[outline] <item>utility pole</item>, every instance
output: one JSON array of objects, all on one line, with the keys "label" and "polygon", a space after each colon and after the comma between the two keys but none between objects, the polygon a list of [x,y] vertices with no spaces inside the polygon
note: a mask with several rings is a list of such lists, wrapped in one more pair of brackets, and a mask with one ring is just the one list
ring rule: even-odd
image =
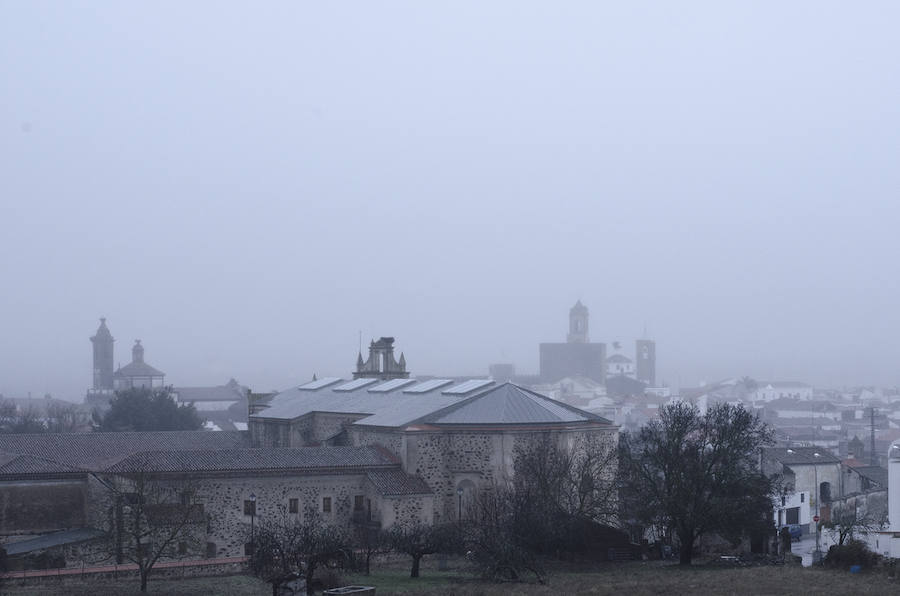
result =
[{"label": "utility pole", "polygon": [[874,466],[878,465],[875,447],[875,408],[871,406],[870,411],[870,420],[871,424],[870,429],[870,465]]}]

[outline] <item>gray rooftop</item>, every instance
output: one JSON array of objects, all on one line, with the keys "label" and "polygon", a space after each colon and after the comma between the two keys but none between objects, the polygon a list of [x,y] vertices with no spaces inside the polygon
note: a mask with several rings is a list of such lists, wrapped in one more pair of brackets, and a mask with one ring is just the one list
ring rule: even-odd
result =
[{"label": "gray rooftop", "polygon": [[307,471],[330,469],[358,469],[385,466],[395,468],[399,464],[390,454],[375,446],[358,447],[324,447],[236,449],[211,449],[187,451],[158,450],[136,453],[108,468],[107,472],[118,473],[141,472],[237,472],[246,471],[257,472],[278,470]]},{"label": "gray rooftop", "polygon": [[124,377],[132,378],[155,377],[164,377],[166,374],[143,362],[132,362],[115,370],[114,376],[119,378]]},{"label": "gray rooftop", "polygon": [[599,417],[537,393],[509,383],[505,383],[473,398],[464,401],[426,418],[427,422],[434,424],[544,424],[601,421]]},{"label": "gray rooftop", "polygon": [[[109,432],[45,434],[14,434],[0,435],[0,454],[28,455],[52,461],[59,465],[94,471],[100,471],[132,454],[142,451],[165,450],[231,449],[249,446],[246,432],[176,431],[155,432]],[[20,465],[15,462],[11,460],[7,465]],[[37,460],[30,460],[37,466]]]},{"label": "gray rooftop", "polygon": [[446,382],[435,383],[432,379],[400,385],[391,381],[348,389],[349,383],[340,383],[329,378],[330,383],[311,390],[309,384],[279,393],[270,402],[271,406],[250,418],[291,420],[313,412],[331,412],[359,416],[354,425],[400,427],[417,423],[440,424],[547,424],[595,421],[608,424],[607,420],[510,383],[496,385],[493,381],[482,379],[454,383]]},{"label": "gray rooftop", "polygon": [[44,535],[39,537],[17,542],[9,543],[3,546],[9,556],[19,555],[34,551],[62,545],[78,543],[105,535],[103,531],[92,528],[79,528]]},{"label": "gray rooftop", "polygon": [[818,447],[792,447],[788,448],[764,448],[764,457],[768,459],[773,460],[785,465],[810,465],[831,464],[840,463],[841,460],[826,449]]}]

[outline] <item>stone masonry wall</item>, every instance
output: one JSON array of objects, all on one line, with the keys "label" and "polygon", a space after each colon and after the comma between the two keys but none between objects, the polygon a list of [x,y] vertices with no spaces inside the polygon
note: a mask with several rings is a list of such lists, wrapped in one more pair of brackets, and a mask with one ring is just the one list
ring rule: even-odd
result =
[{"label": "stone masonry wall", "polygon": [[456,490],[462,480],[470,480],[478,489],[486,489],[497,483],[502,483],[512,478],[515,448],[517,444],[534,441],[538,436],[549,434],[557,436],[560,441],[566,444],[574,444],[578,437],[593,435],[599,436],[602,440],[613,444],[616,436],[616,429],[607,427],[588,427],[579,429],[551,429],[539,431],[524,429],[504,431],[452,431],[407,433],[408,457],[405,467],[407,472],[422,477],[434,493],[434,522],[455,520],[459,505]]},{"label": "stone masonry wall", "polygon": [[[364,475],[309,475],[311,476],[201,479],[196,482],[196,499],[204,504],[208,516],[207,541],[215,544],[215,557],[240,556],[244,554],[244,545],[250,541],[251,515],[244,515],[244,501],[249,500],[251,492],[256,495],[256,509],[255,524],[278,523],[304,519],[305,510],[310,507],[321,513],[325,520],[338,525],[347,526],[351,518],[354,496],[366,494]],[[332,497],[331,513],[323,513],[322,497]],[[298,513],[289,513],[289,502],[291,498],[298,498]]]}]

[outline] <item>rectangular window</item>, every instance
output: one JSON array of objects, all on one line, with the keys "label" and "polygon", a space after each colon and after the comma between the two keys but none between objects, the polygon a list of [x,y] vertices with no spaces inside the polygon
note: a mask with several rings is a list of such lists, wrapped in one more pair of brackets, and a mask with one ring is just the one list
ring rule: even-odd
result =
[{"label": "rectangular window", "polygon": [[330,513],[332,509],[332,501],[331,497],[323,497],[322,502],[322,511],[325,513]]},{"label": "rectangular window", "polygon": [[244,500],[244,505],[243,507],[244,511],[244,515],[256,515],[256,505],[255,501],[249,500]]},{"label": "rectangular window", "polygon": [[354,497],[354,511],[364,511],[364,495],[358,495]]},{"label": "rectangular window", "polygon": [[801,493],[800,497],[801,503],[804,503],[805,501],[805,493]]},{"label": "rectangular window", "polygon": [[289,513],[298,513],[299,511],[299,500],[296,498],[290,498],[289,501]]}]

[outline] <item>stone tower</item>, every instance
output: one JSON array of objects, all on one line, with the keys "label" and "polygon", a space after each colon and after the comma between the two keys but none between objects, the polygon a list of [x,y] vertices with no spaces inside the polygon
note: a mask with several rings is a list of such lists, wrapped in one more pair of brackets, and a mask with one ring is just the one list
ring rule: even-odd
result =
[{"label": "stone tower", "polygon": [[114,340],[106,324],[106,318],[101,318],[99,327],[95,335],[89,338],[93,345],[93,390],[113,390],[113,384]]},{"label": "stone tower", "polygon": [[409,373],[406,369],[405,356],[401,353],[399,361],[395,360],[393,350],[394,337],[381,337],[377,342],[371,341],[369,348],[369,356],[367,360],[363,361],[361,353],[358,355],[357,370],[353,373],[354,379],[361,378],[376,378],[384,380],[403,378],[409,378]]},{"label": "stone tower", "polygon": [[567,338],[567,343],[589,343],[589,315],[588,308],[578,300],[574,306],[570,309],[569,318],[569,331]]},{"label": "stone tower", "polygon": [[655,341],[646,339],[638,339],[635,343],[635,370],[637,380],[646,383],[651,387],[656,387]]}]

